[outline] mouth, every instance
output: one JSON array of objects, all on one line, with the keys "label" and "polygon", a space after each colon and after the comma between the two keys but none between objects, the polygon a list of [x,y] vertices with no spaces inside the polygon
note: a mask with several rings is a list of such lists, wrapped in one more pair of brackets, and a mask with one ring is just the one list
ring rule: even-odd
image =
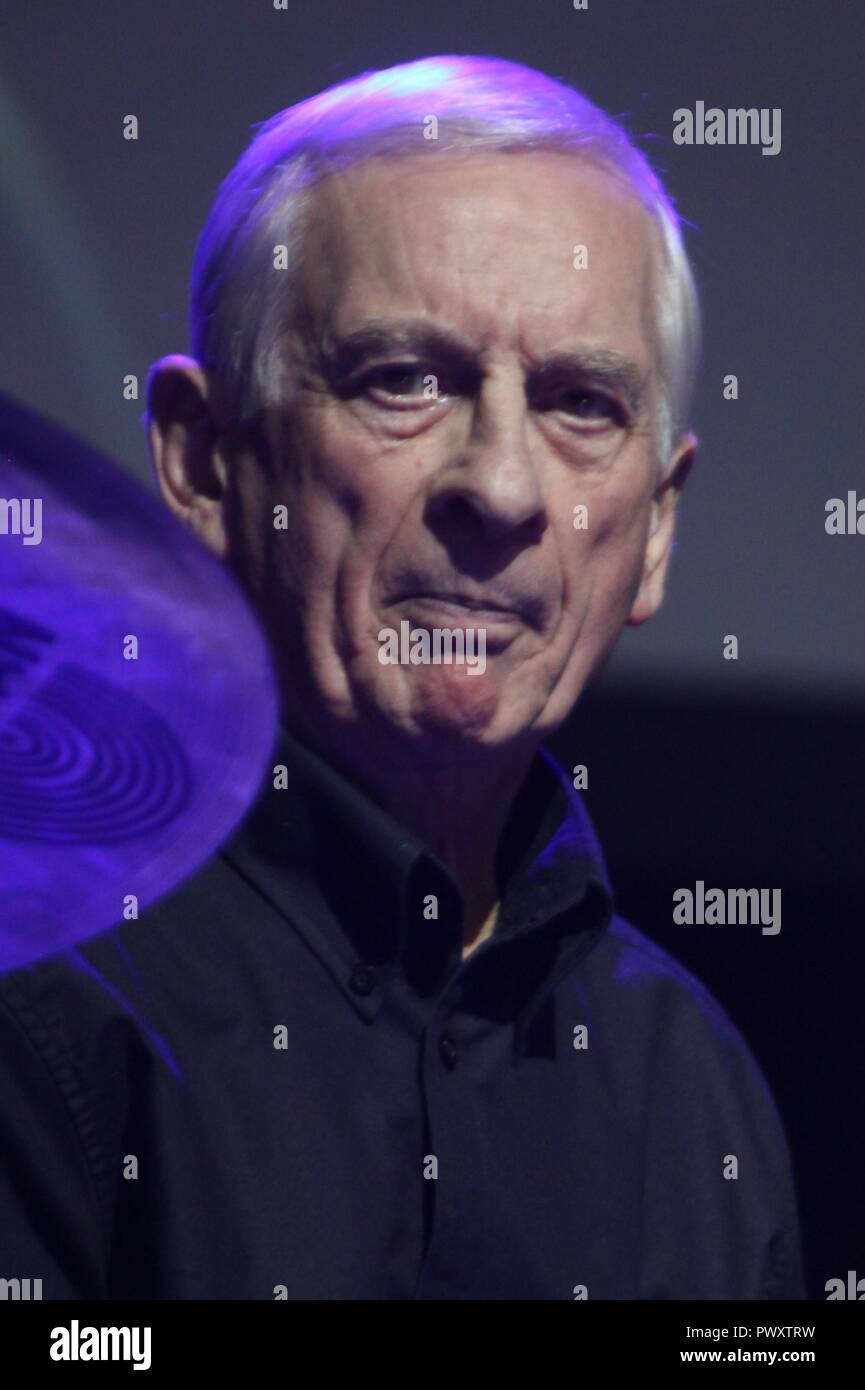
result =
[{"label": "mouth", "polygon": [[397,601],[401,603],[411,603],[413,607],[432,609],[450,616],[464,619],[469,616],[476,622],[485,624],[522,623],[526,622],[526,615],[518,609],[495,602],[485,597],[472,596],[450,592],[425,592],[405,595]]},{"label": "mouth", "polygon": [[410,602],[429,608],[433,606],[464,618],[468,613],[477,621],[518,623],[541,631],[545,622],[545,605],[540,596],[522,593],[508,587],[490,587],[490,592],[480,592],[472,585],[436,588],[414,587],[410,579],[405,588],[396,590],[390,603],[401,604]]}]

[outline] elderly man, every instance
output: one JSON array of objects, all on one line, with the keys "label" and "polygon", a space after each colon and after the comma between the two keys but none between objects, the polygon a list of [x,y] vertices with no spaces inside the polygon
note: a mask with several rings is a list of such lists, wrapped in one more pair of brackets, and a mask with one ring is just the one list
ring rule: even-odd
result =
[{"label": "elderly man", "polygon": [[[164,500],[234,571],[252,597],[275,652],[283,702],[282,735],[264,796],[222,853],[139,921],[3,981],[8,1099],[24,1108],[1,1211],[7,1259],[43,1275],[44,1297],[371,1299],[682,1299],[802,1297],[795,1195],[783,1131],[764,1080],[741,1037],[698,982],[615,915],[600,852],[578,795],[540,743],[561,724],[627,624],[643,623],[661,604],[677,499],[696,452],[687,414],[699,336],[696,297],[674,210],[644,158],[612,120],[575,91],[518,64],[444,56],[362,75],[277,115],[263,127],[220,191],[199,243],[192,290],[193,355],[160,361],[150,375],[147,427]],[[449,650],[437,661],[425,639],[444,634]]]}]

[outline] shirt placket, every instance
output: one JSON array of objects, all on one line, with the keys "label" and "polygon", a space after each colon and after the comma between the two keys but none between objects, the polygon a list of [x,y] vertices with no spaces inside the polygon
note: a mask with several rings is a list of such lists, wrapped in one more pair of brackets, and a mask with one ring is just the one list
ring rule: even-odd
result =
[{"label": "shirt placket", "polygon": [[419,1299],[469,1298],[489,1243],[488,1175],[485,1162],[482,1108],[479,1101],[473,1045],[480,1022],[461,1012],[452,993],[438,1003],[423,1036],[421,1072],[428,1144],[422,1181],[435,1183],[431,1212],[431,1228],[415,1296]]}]

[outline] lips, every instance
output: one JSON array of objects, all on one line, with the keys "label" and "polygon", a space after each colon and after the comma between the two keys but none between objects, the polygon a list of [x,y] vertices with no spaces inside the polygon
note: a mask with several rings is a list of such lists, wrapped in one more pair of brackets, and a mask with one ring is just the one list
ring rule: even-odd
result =
[{"label": "lips", "polygon": [[475,597],[457,593],[447,592],[432,591],[410,595],[414,599],[426,599],[467,609],[471,611],[496,612],[512,616],[520,616],[519,612],[514,608],[483,597]]},{"label": "lips", "polygon": [[454,620],[465,620],[466,614],[473,614],[475,623],[479,623],[492,630],[498,627],[505,629],[515,624],[528,625],[541,631],[542,617],[538,601],[499,595],[495,597],[462,591],[417,589],[400,595],[394,602],[416,604],[421,609],[438,609],[446,616],[450,615]]}]

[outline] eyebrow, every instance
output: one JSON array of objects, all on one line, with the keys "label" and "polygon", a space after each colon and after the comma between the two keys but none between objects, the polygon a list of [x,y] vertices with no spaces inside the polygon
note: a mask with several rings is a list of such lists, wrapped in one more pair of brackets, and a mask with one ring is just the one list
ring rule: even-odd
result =
[{"label": "eyebrow", "polygon": [[[376,318],[341,338],[325,335],[318,345],[317,353],[322,370],[329,380],[339,380],[373,356],[402,351],[410,352],[420,357],[450,359],[470,370],[477,370],[477,352],[453,333],[422,320]],[[634,360],[616,349],[587,345],[555,351],[532,365],[531,376],[541,380],[562,375],[574,375],[590,379],[620,393],[634,414],[638,414],[646,398],[646,376]]]}]

